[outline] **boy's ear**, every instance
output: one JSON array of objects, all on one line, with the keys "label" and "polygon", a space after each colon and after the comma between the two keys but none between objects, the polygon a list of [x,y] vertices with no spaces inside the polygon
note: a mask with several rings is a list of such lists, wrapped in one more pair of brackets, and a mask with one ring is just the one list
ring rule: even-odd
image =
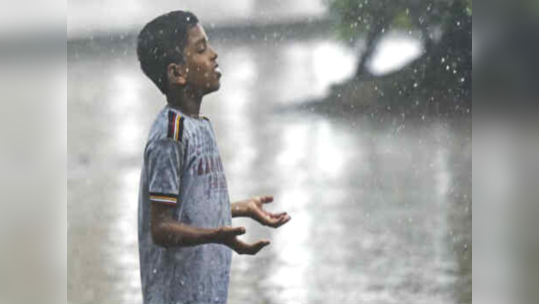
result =
[{"label": "boy's ear", "polygon": [[167,74],[168,80],[170,84],[185,85],[187,81],[187,75],[188,71],[184,64],[178,64],[172,63],[168,65],[167,70]]}]

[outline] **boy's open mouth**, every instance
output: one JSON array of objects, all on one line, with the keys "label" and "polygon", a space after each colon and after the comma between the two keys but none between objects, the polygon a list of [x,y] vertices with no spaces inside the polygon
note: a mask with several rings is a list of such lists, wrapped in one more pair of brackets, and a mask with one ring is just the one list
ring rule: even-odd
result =
[{"label": "boy's open mouth", "polygon": [[214,72],[219,76],[217,77],[221,77],[222,73],[219,67],[219,65],[216,65],[214,69]]}]

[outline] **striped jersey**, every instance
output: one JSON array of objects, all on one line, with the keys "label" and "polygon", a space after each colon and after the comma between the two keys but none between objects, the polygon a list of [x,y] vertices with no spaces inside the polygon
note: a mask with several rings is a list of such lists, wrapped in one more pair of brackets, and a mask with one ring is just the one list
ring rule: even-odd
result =
[{"label": "striped jersey", "polygon": [[175,207],[174,219],[186,225],[202,228],[215,228],[231,225],[231,213],[227,183],[211,122],[205,117],[195,118],[185,115],[178,110],[167,105],[158,115],[152,126],[144,153],[144,162],[141,176],[139,201],[138,230],[141,280],[144,303],[226,303],[227,299],[231,259],[231,251],[228,247],[217,244],[208,244],[190,247],[165,249],[153,243],[151,235],[151,204],[166,204]]}]

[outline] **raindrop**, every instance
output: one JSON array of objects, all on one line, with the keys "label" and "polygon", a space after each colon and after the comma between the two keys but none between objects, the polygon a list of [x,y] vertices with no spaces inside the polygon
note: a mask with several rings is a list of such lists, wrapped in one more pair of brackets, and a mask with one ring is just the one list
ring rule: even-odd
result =
[{"label": "raindrop", "polygon": [[414,88],[416,88],[418,87],[418,83],[414,83],[413,87],[414,85]]}]

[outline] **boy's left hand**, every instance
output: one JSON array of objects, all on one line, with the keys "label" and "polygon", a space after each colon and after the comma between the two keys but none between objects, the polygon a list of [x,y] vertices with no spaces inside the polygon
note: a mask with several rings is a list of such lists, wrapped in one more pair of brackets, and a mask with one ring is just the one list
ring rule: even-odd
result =
[{"label": "boy's left hand", "polygon": [[237,203],[237,207],[245,211],[245,216],[249,217],[263,225],[275,228],[277,228],[287,223],[291,218],[286,212],[276,213],[272,213],[264,210],[264,205],[273,202],[273,196],[262,196],[260,197],[256,197]]}]

